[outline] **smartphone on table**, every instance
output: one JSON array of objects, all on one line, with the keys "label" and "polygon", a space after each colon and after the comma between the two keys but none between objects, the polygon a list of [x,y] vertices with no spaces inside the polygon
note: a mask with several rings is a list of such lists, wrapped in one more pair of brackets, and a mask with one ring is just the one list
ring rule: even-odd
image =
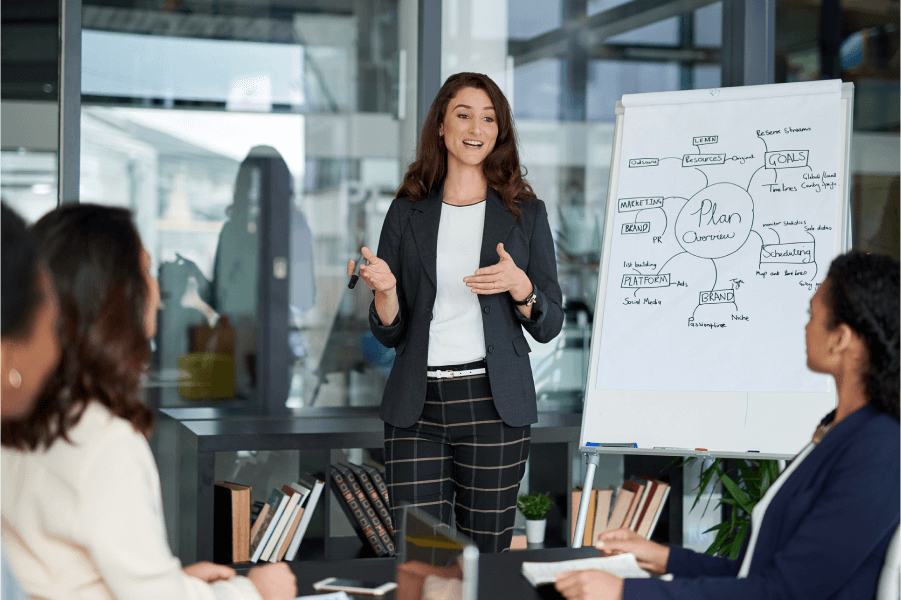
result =
[{"label": "smartphone on table", "polygon": [[382,583],[352,579],[331,577],[312,584],[315,591],[342,591],[353,594],[381,596],[395,589],[398,585],[393,582]]}]

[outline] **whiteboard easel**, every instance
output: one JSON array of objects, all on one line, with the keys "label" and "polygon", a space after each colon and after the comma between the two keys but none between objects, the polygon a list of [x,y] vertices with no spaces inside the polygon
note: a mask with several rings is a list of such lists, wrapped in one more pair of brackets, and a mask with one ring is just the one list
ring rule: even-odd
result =
[{"label": "whiteboard easel", "polygon": [[[594,368],[596,364],[608,277],[614,218],[617,201],[617,191],[620,168],[623,127],[625,109],[621,101],[616,105],[616,119],[608,198],[607,229],[605,233],[604,249],[598,286],[598,296],[592,338],[592,357],[584,391],[585,405],[583,416],[580,450],[585,457],[586,467],[583,490],[591,490],[595,473],[601,454],[628,454],[709,457],[779,460],[780,468],[784,468],[785,460],[794,457],[792,452],[763,450],[752,454],[746,451],[693,448],[664,448],[644,447],[630,448],[614,443],[606,447],[602,444],[586,446],[586,425],[595,376]],[[840,215],[836,236],[837,254],[846,251],[851,245],[850,198],[850,151],[853,111],[853,83],[841,83],[840,123],[842,156],[839,165],[842,172]],[[581,547],[587,519],[590,494],[583,493],[578,511],[572,544],[576,548]],[[835,405],[835,386],[830,384],[831,406]],[[609,441],[626,442],[625,435],[619,439]],[[622,396],[628,401],[629,392],[623,392]],[[754,86],[760,88],[775,88],[779,86]],[[818,416],[826,414],[822,410]]]}]

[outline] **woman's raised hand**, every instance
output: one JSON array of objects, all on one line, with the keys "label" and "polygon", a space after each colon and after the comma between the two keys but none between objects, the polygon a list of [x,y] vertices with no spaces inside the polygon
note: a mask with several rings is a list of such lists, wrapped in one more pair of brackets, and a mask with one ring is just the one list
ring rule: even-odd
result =
[{"label": "woman's raised hand", "polygon": [[[370,289],[379,292],[391,292],[396,286],[396,279],[386,262],[380,259],[367,247],[363,247],[361,253],[368,264],[360,263],[360,277]],[[355,264],[354,260],[349,260],[347,267],[347,276],[353,275]]]},{"label": "woman's raised hand", "polygon": [[594,545],[605,556],[628,553],[634,554],[639,566],[645,570],[655,574],[665,574],[669,556],[669,547],[647,540],[627,528],[621,528],[616,530],[606,532],[599,535]]},{"label": "woman's raised hand", "polygon": [[501,293],[509,291],[514,300],[524,300],[532,291],[532,285],[524,271],[517,266],[512,258],[503,247],[503,243],[499,243],[497,247],[499,262],[493,265],[481,268],[475,271],[474,275],[464,277],[463,281],[476,294],[487,295]]}]

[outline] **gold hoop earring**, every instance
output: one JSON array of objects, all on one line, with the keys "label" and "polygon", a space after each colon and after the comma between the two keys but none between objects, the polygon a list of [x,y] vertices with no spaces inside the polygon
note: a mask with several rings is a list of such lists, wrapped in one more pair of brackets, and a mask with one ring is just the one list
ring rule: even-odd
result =
[{"label": "gold hoop earring", "polygon": [[10,369],[9,376],[9,381],[12,386],[17,389],[21,387],[22,379],[21,374],[15,369]]}]

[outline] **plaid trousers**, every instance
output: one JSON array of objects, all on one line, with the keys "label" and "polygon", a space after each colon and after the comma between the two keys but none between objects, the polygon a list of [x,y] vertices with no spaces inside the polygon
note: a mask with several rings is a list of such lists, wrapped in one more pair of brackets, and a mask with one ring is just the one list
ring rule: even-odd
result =
[{"label": "plaid trousers", "polygon": [[[428,380],[425,404],[420,419],[410,428],[398,428],[385,423],[385,471],[395,523],[399,523],[400,503],[404,501],[420,508],[450,526],[454,514],[457,529],[476,543],[481,552],[501,552],[509,549],[512,536],[519,485],[524,473],[530,445],[530,426],[512,427],[505,424],[495,408],[487,374]],[[460,370],[485,367],[484,360],[475,363],[428,368]]]}]

